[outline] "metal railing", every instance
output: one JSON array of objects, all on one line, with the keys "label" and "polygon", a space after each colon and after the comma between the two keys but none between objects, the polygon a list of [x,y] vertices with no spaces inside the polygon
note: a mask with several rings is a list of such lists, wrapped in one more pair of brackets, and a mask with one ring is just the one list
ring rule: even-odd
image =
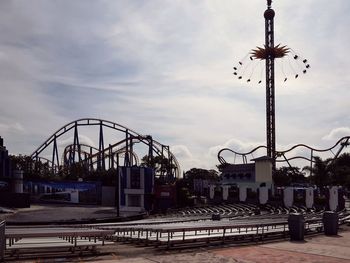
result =
[{"label": "metal railing", "polygon": [[4,259],[4,255],[6,246],[5,229],[6,224],[5,221],[0,221],[0,261],[3,261]]},{"label": "metal railing", "polygon": [[[168,248],[178,245],[182,245],[200,242],[210,243],[211,242],[221,242],[219,243],[232,242],[239,240],[245,240],[256,241],[271,237],[284,237],[288,236],[289,232],[288,224],[287,220],[277,220],[273,222],[269,221],[265,222],[251,222],[247,221],[235,222],[230,221],[220,222],[203,222],[199,224],[188,223],[160,225],[126,226],[122,226],[115,228],[115,239],[118,241],[126,241],[140,243],[144,243],[148,245],[154,245],[155,247],[164,246]],[[311,219],[305,221],[305,227],[306,233],[317,232],[322,229],[323,224],[321,219]]]}]

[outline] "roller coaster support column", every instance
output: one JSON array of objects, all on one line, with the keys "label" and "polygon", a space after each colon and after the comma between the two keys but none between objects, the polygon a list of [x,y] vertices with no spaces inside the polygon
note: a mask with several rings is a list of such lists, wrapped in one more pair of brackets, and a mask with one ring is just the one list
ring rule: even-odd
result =
[{"label": "roller coaster support column", "polygon": [[111,144],[109,144],[108,151],[108,167],[109,169],[114,168],[113,161],[113,157],[112,148]]},{"label": "roller coaster support column", "polygon": [[[92,159],[93,158],[89,158],[89,165],[90,171],[89,169],[90,172],[93,171],[94,167],[93,168],[93,163]],[[90,157],[92,156],[92,147],[90,147]]]},{"label": "roller coaster support column", "polygon": [[100,157],[99,155],[98,165],[100,169],[105,170],[105,166],[104,149],[104,142],[103,129],[103,125],[102,121],[100,121],[100,125],[99,142],[99,149]]},{"label": "roller coaster support column", "polygon": [[73,148],[72,159],[70,160],[70,164],[76,163],[75,162],[75,155],[77,151],[78,157],[79,162],[81,162],[81,155],[80,144],[79,140],[78,127],[77,122],[75,122],[74,129],[74,139]]},{"label": "roller coaster support column", "polygon": [[148,161],[149,165],[151,163],[153,163],[153,140],[152,136],[148,135],[147,138],[149,146],[148,157]]},{"label": "roller coaster support column", "polygon": [[129,147],[130,142],[129,141],[129,132],[127,129],[125,132],[126,138],[125,140],[126,144],[125,149],[126,149],[124,161],[124,166],[130,166],[129,155],[130,150]]},{"label": "roller coaster support column", "polygon": [[[116,178],[115,193],[115,204],[117,211],[117,217],[121,216],[120,215],[120,188],[119,184],[120,186],[119,179],[119,168],[118,170],[119,164],[117,164],[116,174]],[[119,157],[117,153],[117,157],[119,160]]]},{"label": "roller coaster support column", "polygon": [[57,139],[55,134],[54,137],[53,147],[52,160],[52,172],[56,173],[55,166],[55,161],[57,162],[56,165],[56,167],[59,167],[59,160],[57,144]]},{"label": "roller coaster support column", "polygon": [[274,19],[275,13],[271,6],[272,0],[267,0],[268,9],[264,12],[265,22],[265,50],[269,51],[266,59],[266,118],[267,140],[267,156],[272,159],[272,172],[274,172],[276,168],[275,137],[275,86],[274,79],[275,81],[274,70],[274,62],[275,58],[274,49]]}]

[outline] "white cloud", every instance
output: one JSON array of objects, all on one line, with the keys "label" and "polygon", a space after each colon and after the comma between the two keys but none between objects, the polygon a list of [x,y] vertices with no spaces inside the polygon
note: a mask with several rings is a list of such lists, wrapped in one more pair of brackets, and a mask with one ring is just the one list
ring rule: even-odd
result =
[{"label": "white cloud", "polygon": [[[84,135],[79,133],[78,137],[79,139],[79,143],[81,144],[85,144],[89,146],[96,147],[96,146],[93,140],[87,136]],[[62,147],[66,147],[68,145],[73,144],[74,140],[74,137],[70,137],[68,138],[63,140],[59,140],[58,142],[58,146]]]},{"label": "white cloud", "polygon": [[13,132],[22,134],[24,132],[24,128],[23,127],[20,123],[16,122],[17,123],[9,124],[0,123],[0,133],[8,135],[8,134],[13,133]]},{"label": "white cloud", "polygon": [[182,172],[185,172],[190,169],[196,167],[202,167],[203,165],[202,161],[195,158],[188,148],[184,145],[173,145],[175,146],[171,146],[170,150],[176,157],[180,165],[180,168]]},{"label": "white cloud", "polygon": [[[30,153],[42,143],[52,132],[66,123],[84,116],[106,119],[125,125],[142,134],[150,134],[161,143],[175,146],[182,167],[214,167],[218,162],[216,156],[221,147],[228,147],[238,151],[248,151],[265,140],[265,89],[233,78],[232,66],[251,49],[264,43],[264,24],[263,13],[266,7],[266,1],[257,0],[245,1],[153,1],[119,1],[93,2],[88,5],[83,1],[33,1],[0,2],[0,30],[5,37],[0,39],[0,81],[2,85],[0,131],[5,137],[5,141],[11,153]],[[349,1],[341,0],[336,4],[325,0],[306,0],[301,4],[285,1],[274,1],[276,43],[286,44],[309,59],[312,68],[308,74],[285,84],[276,81],[276,139],[278,145],[289,145],[293,142],[324,146],[322,140],[332,140],[345,133],[350,119],[348,112],[350,92],[348,87],[350,63],[347,47],[344,43],[349,43]],[[276,63],[276,75],[280,75],[280,68]],[[88,133],[88,138],[96,138]]]},{"label": "white cloud", "polygon": [[189,159],[193,158],[193,156],[189,150],[185,145],[173,145],[175,146],[171,146],[171,152],[178,158]]},{"label": "white cloud", "polygon": [[326,140],[331,140],[336,141],[346,136],[350,136],[350,128],[348,127],[339,127],[334,129],[333,129],[326,135],[321,139]]}]

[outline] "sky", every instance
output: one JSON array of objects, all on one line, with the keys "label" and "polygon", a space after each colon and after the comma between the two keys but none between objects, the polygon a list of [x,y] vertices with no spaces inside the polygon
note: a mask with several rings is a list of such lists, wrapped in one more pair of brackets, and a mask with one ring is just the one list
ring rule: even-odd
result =
[{"label": "sky", "polygon": [[[266,8],[266,0],[155,0],[143,1],[137,0],[99,1],[85,0],[19,1],[2,0],[0,4],[0,82],[1,86],[0,105],[0,134],[5,140],[5,145],[11,154],[30,154],[60,127],[74,120],[87,117],[104,119],[118,123],[142,134],[151,134],[157,141],[170,146],[184,171],[196,166],[210,170],[218,164],[217,153],[223,146],[239,151],[247,151],[260,144],[265,144],[265,86],[238,80],[233,74],[233,68],[251,49],[264,44],[264,22],[263,13]],[[277,0],[272,2],[275,13],[275,44],[287,45],[307,59],[312,67],[308,73],[290,81],[276,81],[276,132],[277,150],[284,149],[300,142],[319,148],[331,147],[342,136],[350,135],[350,59],[348,44],[350,40],[350,1],[302,0],[291,1]],[[276,76],[280,73],[276,65]],[[113,143],[113,135],[108,139]]]}]

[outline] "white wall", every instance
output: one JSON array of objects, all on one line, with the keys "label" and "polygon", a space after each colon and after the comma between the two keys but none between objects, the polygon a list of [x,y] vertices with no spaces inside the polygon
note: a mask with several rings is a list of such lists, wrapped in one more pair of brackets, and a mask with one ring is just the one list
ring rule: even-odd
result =
[{"label": "white wall", "polygon": [[255,170],[256,182],[266,182],[268,183],[272,182],[272,165],[270,161],[266,160],[262,161],[256,161],[255,164]]},{"label": "white wall", "polygon": [[70,199],[71,197],[70,202],[73,203],[79,203],[79,191],[75,189],[68,189],[68,191],[70,194]]},{"label": "white wall", "polygon": [[304,190],[306,191],[305,195],[305,204],[307,208],[312,208],[314,204],[314,189],[311,187],[308,188]]},{"label": "white wall", "polygon": [[209,188],[210,199],[213,199],[214,197],[215,190],[215,186],[214,185],[210,185]]},{"label": "white wall", "polygon": [[247,188],[243,186],[241,187],[239,187],[239,199],[241,202],[245,202],[247,197]]},{"label": "white wall", "polygon": [[228,198],[229,193],[228,189],[229,191],[229,186],[225,185],[223,186],[222,187],[223,200],[227,200]]},{"label": "white wall", "polygon": [[284,205],[288,208],[292,206],[293,206],[294,198],[294,189],[292,187],[288,187],[284,189]]},{"label": "white wall", "polygon": [[334,186],[329,189],[329,206],[331,211],[336,211],[338,206],[338,187],[336,186]]},{"label": "white wall", "polygon": [[268,188],[266,187],[260,187],[259,190],[259,203],[262,204],[266,204],[268,200]]}]

